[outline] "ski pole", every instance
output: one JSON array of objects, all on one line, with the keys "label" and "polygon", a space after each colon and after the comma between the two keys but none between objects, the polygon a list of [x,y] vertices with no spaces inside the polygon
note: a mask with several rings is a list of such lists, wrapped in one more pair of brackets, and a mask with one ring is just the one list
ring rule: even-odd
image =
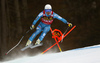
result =
[{"label": "ski pole", "polygon": [[66,32],[67,32],[69,28],[69,26],[63,34],[64,36]]},{"label": "ski pole", "polygon": [[16,45],[8,51],[5,55],[7,55],[9,53],[20,44],[25,35],[31,30],[29,29],[22,37]]},{"label": "ski pole", "polygon": [[66,32],[67,32],[69,28],[69,26],[63,34],[61,42],[63,42],[63,38]]}]

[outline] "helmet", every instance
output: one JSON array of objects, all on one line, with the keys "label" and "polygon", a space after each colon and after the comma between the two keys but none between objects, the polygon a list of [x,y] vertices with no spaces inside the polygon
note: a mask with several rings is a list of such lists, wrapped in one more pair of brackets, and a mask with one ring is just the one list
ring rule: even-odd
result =
[{"label": "helmet", "polygon": [[50,4],[46,4],[44,9],[52,9],[52,8]]},{"label": "helmet", "polygon": [[52,8],[50,4],[46,4],[44,8],[46,12],[51,12]]}]

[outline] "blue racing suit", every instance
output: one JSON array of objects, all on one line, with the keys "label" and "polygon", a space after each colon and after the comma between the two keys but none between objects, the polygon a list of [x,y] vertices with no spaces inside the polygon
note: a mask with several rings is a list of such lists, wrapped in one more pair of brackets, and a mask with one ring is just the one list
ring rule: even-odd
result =
[{"label": "blue racing suit", "polygon": [[[42,31],[43,31],[39,37],[40,41],[42,41],[45,36],[50,30],[50,28],[51,24],[45,24],[45,23],[41,21],[37,27],[36,30],[29,39],[31,41],[33,41],[36,36]],[[53,16],[53,20],[55,18],[61,21],[66,24],[68,23],[67,20],[66,20],[54,12],[53,12],[52,16],[53,14],[52,18]],[[39,14],[33,22],[32,26],[33,25],[35,25],[39,19],[43,17],[44,16],[44,12],[43,11],[39,13]],[[51,15],[52,14],[48,15],[45,13],[46,18],[47,17],[50,17]]]}]

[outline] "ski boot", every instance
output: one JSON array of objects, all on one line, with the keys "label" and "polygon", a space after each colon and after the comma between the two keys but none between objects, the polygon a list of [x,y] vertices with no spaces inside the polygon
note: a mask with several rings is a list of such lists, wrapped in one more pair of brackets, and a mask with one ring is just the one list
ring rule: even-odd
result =
[{"label": "ski boot", "polygon": [[33,42],[29,40],[28,40],[26,44],[27,47],[29,45]]},{"label": "ski boot", "polygon": [[40,44],[41,40],[40,42],[40,38],[39,40],[38,38],[35,44],[36,45]]}]

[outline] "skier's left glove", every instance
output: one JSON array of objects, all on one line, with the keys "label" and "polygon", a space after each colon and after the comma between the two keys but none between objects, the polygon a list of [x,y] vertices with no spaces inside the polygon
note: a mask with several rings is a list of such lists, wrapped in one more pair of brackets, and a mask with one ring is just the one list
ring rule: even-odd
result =
[{"label": "skier's left glove", "polygon": [[32,30],[36,27],[33,25],[29,28]]},{"label": "skier's left glove", "polygon": [[67,24],[69,25],[67,26],[72,27],[72,24],[70,23]]}]

